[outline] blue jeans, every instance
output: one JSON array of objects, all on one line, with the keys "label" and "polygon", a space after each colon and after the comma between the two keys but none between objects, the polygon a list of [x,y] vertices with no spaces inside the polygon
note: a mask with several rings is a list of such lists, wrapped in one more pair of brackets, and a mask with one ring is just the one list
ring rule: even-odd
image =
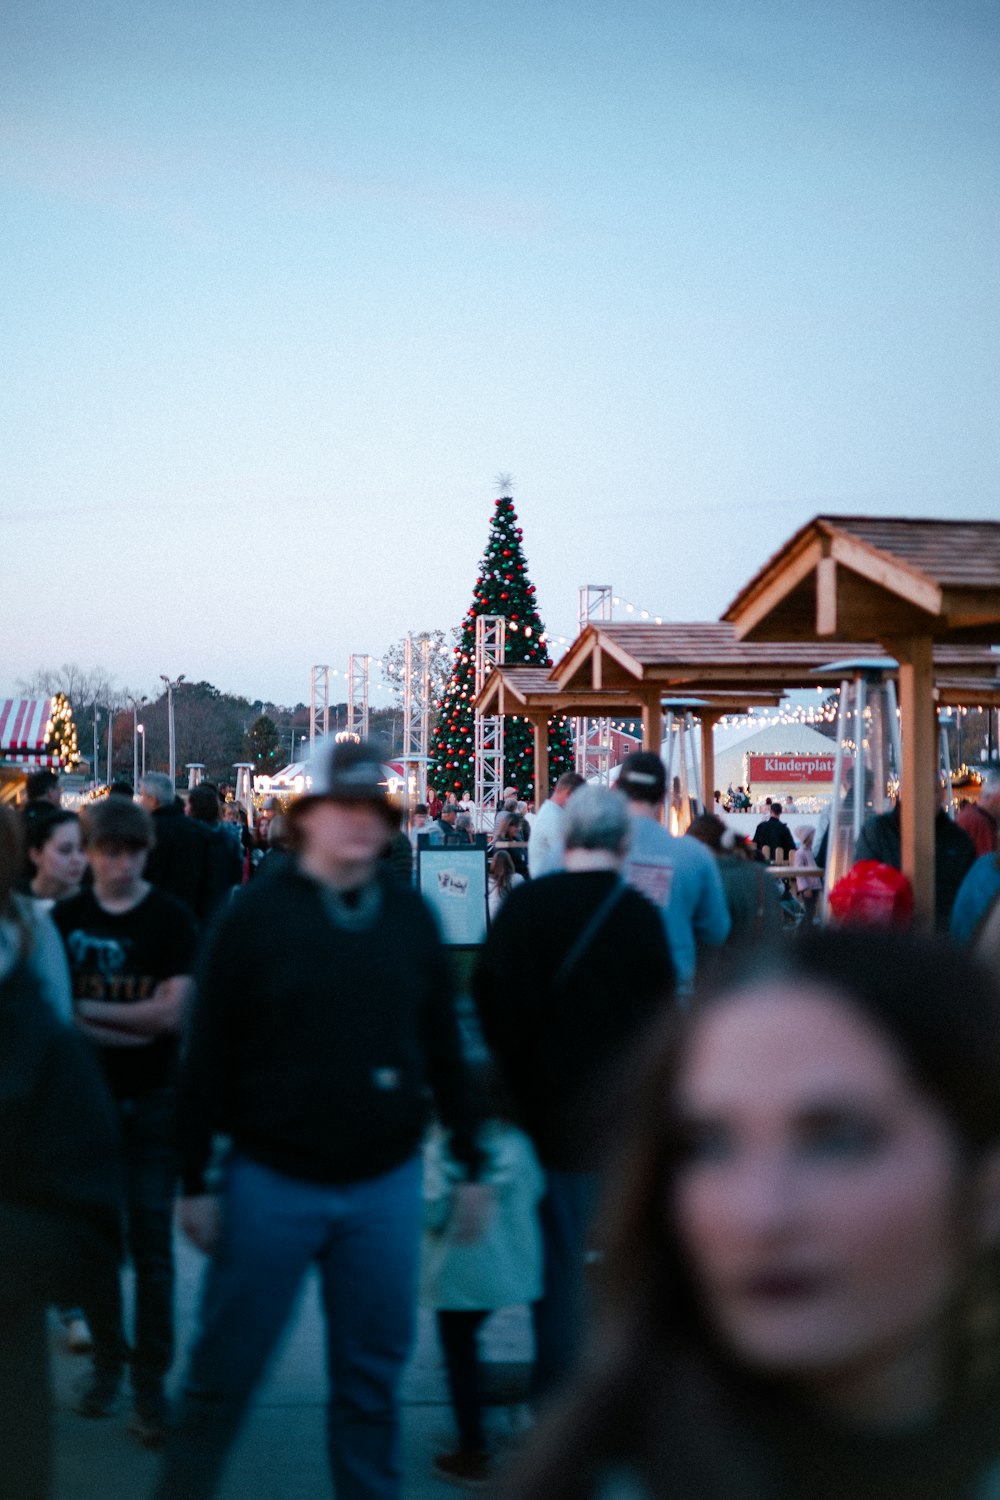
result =
[{"label": "blue jeans", "polygon": [[418,1157],[374,1179],[330,1186],[289,1179],[234,1153],[223,1195],[224,1228],[220,1247],[208,1265],[202,1290],[200,1324],[175,1428],[170,1438],[157,1500],[208,1500],[216,1491],[228,1453],[255,1388],[289,1320],[307,1270],[315,1263],[320,1273],[329,1390],[327,1429],[329,1458],[337,1500],[397,1500],[401,1483],[399,1391],[402,1375],[414,1341],[417,1262],[421,1217],[421,1164]]},{"label": "blue jeans", "polygon": [[537,1400],[552,1394],[569,1374],[579,1352],[586,1315],[586,1268],[588,1237],[599,1183],[595,1173],[546,1168],[546,1190],[538,1209],[543,1249],[543,1286],[541,1298],[531,1305],[536,1349],[532,1391]]}]

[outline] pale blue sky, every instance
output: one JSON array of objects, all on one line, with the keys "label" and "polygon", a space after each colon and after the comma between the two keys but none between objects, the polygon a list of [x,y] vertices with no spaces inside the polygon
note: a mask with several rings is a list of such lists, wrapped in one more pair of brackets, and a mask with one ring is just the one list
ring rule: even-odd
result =
[{"label": "pale blue sky", "polygon": [[307,697],[310,664],[383,649],[408,629],[451,628],[468,606],[500,470],[512,471],[531,572],[550,632],[574,633],[578,584],[599,582],[667,619],[715,618],[759,564],[817,510],[986,518],[998,516],[1000,13],[992,0],[659,3],[594,0],[220,3],[216,0],[6,0],[0,9],[0,515],[4,522],[2,691],[43,663],[99,662],[139,689],[165,671],[284,701]]}]

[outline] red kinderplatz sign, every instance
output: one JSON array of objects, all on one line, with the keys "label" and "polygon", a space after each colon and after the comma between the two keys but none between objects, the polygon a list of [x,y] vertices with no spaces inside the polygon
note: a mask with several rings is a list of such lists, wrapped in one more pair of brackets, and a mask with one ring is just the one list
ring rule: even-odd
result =
[{"label": "red kinderplatz sign", "polygon": [[747,754],[745,758],[747,780],[752,786],[770,782],[779,783],[830,783],[834,779],[835,755],[793,754],[776,755],[758,754]]}]

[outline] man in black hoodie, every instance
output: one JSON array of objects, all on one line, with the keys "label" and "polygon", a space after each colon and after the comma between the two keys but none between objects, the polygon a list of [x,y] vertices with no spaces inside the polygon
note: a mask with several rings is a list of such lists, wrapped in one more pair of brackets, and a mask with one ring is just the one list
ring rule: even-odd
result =
[{"label": "man in black hoodie", "polygon": [[[292,1311],[302,1281],[312,1264],[319,1270],[327,1334],[329,1456],[338,1500],[396,1500],[400,1490],[399,1385],[414,1333],[416,1263],[421,1217],[421,1145],[430,1093],[471,1180],[478,1166],[477,1119],[468,1090],[446,960],[432,916],[419,895],[381,870],[380,856],[398,820],[388,801],[379,759],[366,745],[325,743],[318,753],[310,792],[289,810],[294,862],[253,885],[221,917],[210,936],[198,980],[180,1087],[181,1223],[192,1242],[211,1255],[202,1294],[201,1327],[157,1500],[209,1500],[219,1485],[224,1461],[257,1381]],[[472,1181],[458,1189],[458,1234],[470,1232],[486,1191]],[[221,1188],[209,1167],[216,1133],[232,1142]]]},{"label": "man in black hoodie", "polygon": [[221,802],[216,788],[207,782],[190,788],[187,795],[187,814],[204,832],[205,852],[203,902],[205,919],[209,918],[242,882],[243,864],[241,847],[221,820]]}]

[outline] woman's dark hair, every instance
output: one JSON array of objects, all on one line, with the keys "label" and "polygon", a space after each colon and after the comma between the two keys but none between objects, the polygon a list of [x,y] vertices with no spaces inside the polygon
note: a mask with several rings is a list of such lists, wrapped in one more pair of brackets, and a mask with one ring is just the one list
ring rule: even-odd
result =
[{"label": "woman's dark hair", "polygon": [[515,841],[518,831],[516,814],[504,812],[497,817],[494,829],[494,841]]},{"label": "woman's dark hair", "polygon": [[154,823],[150,814],[139,804],[120,797],[106,797],[90,803],[83,809],[80,820],[85,848],[107,844],[118,844],[130,847],[151,849],[155,843]]},{"label": "woman's dark hair", "polygon": [[208,783],[202,783],[189,789],[187,798],[190,817],[205,824],[213,826],[219,822],[221,817],[221,805],[218,793],[215,787]]},{"label": "woman's dark hair", "polygon": [[24,847],[22,820],[12,807],[0,804],[0,917],[14,923],[19,935],[19,954],[22,959],[26,958],[31,950],[33,939],[32,928],[25,915],[25,911],[15,898],[14,891],[23,871]]},{"label": "woman's dark hair", "polygon": [[708,847],[716,854],[722,852],[722,840],[727,828],[723,821],[712,813],[704,813],[693,819],[686,831],[686,836],[694,838]]},{"label": "woman's dark hair", "polygon": [[[589,1493],[586,1465],[634,1440],[633,1413],[658,1401],[648,1387],[672,1387],[679,1367],[716,1370],[720,1384],[733,1374],[707,1328],[669,1210],[680,1147],[672,1105],[693,1035],[705,1010],[731,1001],[753,986],[799,984],[839,994],[881,1033],[905,1062],[918,1088],[940,1109],[971,1162],[1000,1143],[1000,994],[991,974],[938,939],[891,929],[815,928],[749,959],[746,953],[714,977],[711,988],[686,1015],[672,1016],[644,1039],[633,1068],[637,1082],[595,1241],[603,1255],[595,1289],[593,1334],[577,1385],[566,1405],[529,1455],[519,1476],[518,1500],[542,1500],[546,1493],[575,1496]],[[729,1446],[739,1448],[745,1437],[738,1408],[727,1408]],[[575,1484],[566,1479],[566,1455],[582,1447]],[[959,1394],[964,1373],[960,1370],[952,1396]],[[698,1494],[717,1494],[714,1482]]]},{"label": "woman's dark hair", "polygon": [[39,813],[26,820],[26,848],[30,851],[42,851],[57,828],[70,823],[79,825],[78,814],[67,809],[52,807],[51,812]]},{"label": "woman's dark hair", "polygon": [[22,821],[11,806],[0,805],[0,917],[8,917],[12,910],[12,897],[23,867],[23,844]]},{"label": "woman's dark hair", "polygon": [[515,868],[513,861],[508,853],[503,850],[497,850],[490,861],[489,874],[497,891],[506,894],[510,891]]}]

